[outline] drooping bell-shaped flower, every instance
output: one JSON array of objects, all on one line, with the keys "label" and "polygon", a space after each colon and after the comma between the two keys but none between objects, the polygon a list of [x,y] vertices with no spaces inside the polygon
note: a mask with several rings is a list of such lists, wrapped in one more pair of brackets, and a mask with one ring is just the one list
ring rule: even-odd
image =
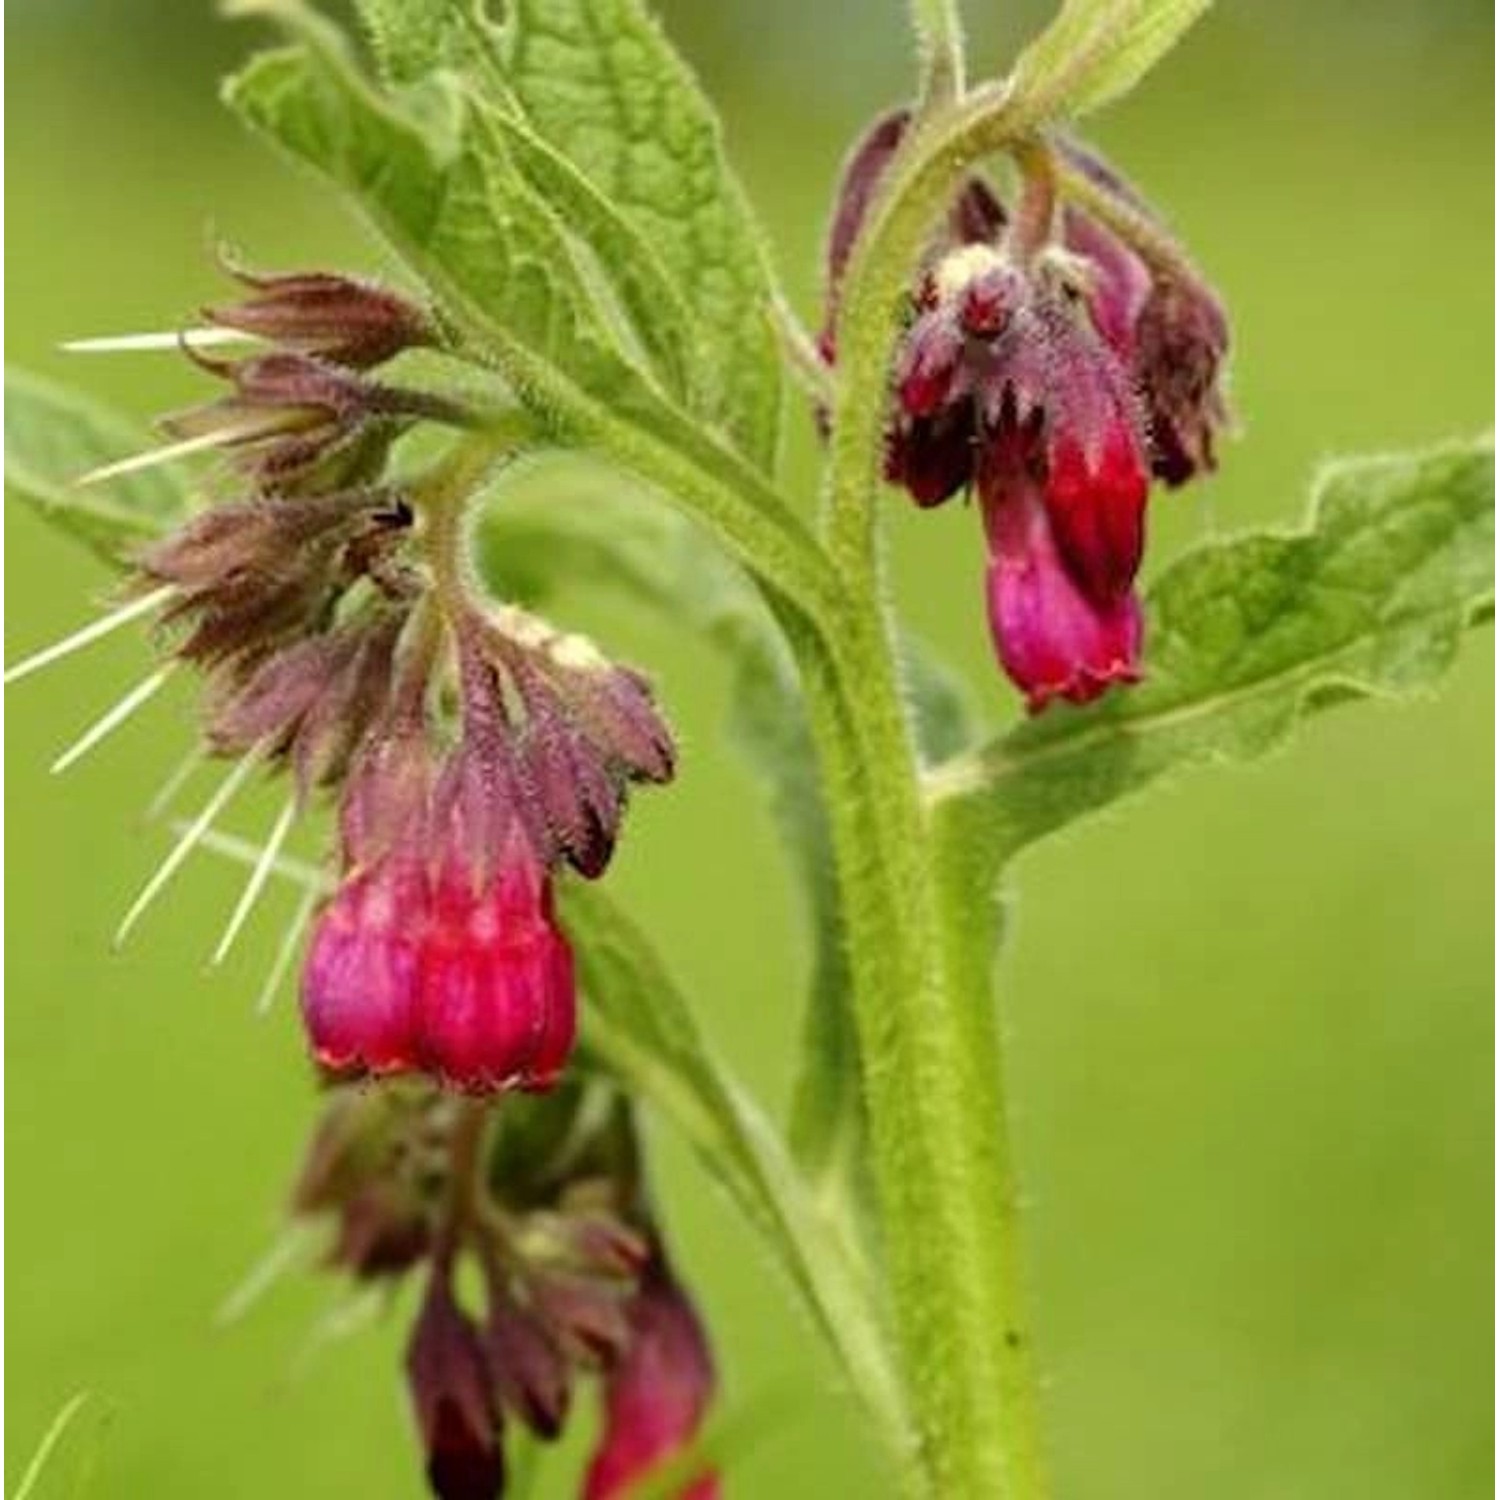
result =
[{"label": "drooping bell-shaped flower", "polygon": [[446,1268],[434,1269],[407,1352],[407,1374],[412,1403],[426,1456],[426,1471],[431,1490],[438,1500],[496,1500],[504,1488],[504,1461],[500,1433],[501,1421],[480,1330],[455,1302]]},{"label": "drooping bell-shaped flower", "polygon": [[1027,453],[1028,437],[1013,427],[987,444],[977,484],[990,552],[986,586],[989,621],[998,660],[1035,713],[1057,697],[1079,704],[1091,701],[1112,684],[1133,682],[1140,676],[1141,612],[1132,588],[1097,599],[1079,584],[1062,556],[1041,482]]},{"label": "drooping bell-shaped flower", "polygon": [[[586,1477],[582,1500],[618,1500],[638,1481],[688,1447],[697,1437],[712,1399],[716,1381],[712,1357],[700,1319],[659,1247],[643,1271],[639,1288],[629,1307],[629,1341],[605,1380],[605,1428]],[[721,1491],[717,1475],[710,1470],[692,1477],[679,1493],[679,1500],[716,1500]]]},{"label": "drooping bell-shaped flower", "polygon": [[577,1023],[572,954],[554,918],[550,881],[519,821],[514,821],[489,870],[476,869],[455,852],[444,854],[433,879],[421,960],[417,1021],[421,1066],[449,1085],[470,1092],[492,1092],[507,1088],[543,1089],[552,1086],[570,1052]]},{"label": "drooping bell-shaped flower", "polygon": [[422,1066],[447,1084],[469,1092],[491,1092],[506,1088],[550,1088],[571,1050],[577,1023],[572,953],[555,920],[550,872],[528,824],[526,798],[493,677],[478,648],[468,639],[460,646],[464,731],[433,793],[430,833],[430,890],[419,985],[417,1029]]},{"label": "drooping bell-shaped flower", "polygon": [[923,505],[935,505],[970,484],[978,491],[992,558],[987,575],[988,613],[999,659],[1034,711],[1056,698],[1086,703],[1111,684],[1139,677],[1140,615],[1132,588],[1142,555],[1149,476],[1138,408],[1124,369],[1092,325],[1063,265],[1019,266],[1003,250],[974,246],[952,253],[927,280],[924,306],[910,331],[896,370],[896,410],[888,438],[888,474]]},{"label": "drooping bell-shaped flower", "polygon": [[336,1072],[392,1073],[422,1066],[418,1019],[430,903],[425,851],[430,823],[431,758],[420,725],[403,723],[370,745],[351,774],[340,815],[345,876],[315,924],[302,975],[302,1011],[313,1055],[319,1065]]}]

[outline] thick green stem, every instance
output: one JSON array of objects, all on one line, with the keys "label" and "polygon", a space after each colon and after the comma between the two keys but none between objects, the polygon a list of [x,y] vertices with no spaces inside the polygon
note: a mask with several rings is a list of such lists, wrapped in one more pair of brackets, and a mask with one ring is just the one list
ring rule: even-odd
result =
[{"label": "thick green stem", "polygon": [[976,921],[989,933],[985,913],[949,911],[917,788],[916,767],[883,620],[872,602],[851,617],[834,656],[810,635],[797,640],[813,726],[829,785],[839,876],[845,893],[852,986],[870,1125],[870,1141],[904,1380],[917,1416],[921,1447],[904,1482],[908,1493],[926,1497],[993,1496],[1000,1500],[1036,1500],[1045,1493],[1033,1362],[1016,1234],[1016,1191],[1008,1147],[999,1040],[987,965],[964,962],[963,931]]},{"label": "thick green stem", "polygon": [[847,916],[852,986],[870,1126],[870,1143],[904,1377],[917,1416],[921,1447],[906,1487],[922,1496],[1038,1500],[1046,1494],[1035,1371],[1018,1245],[1016,1185],[1009,1151],[1000,1041],[985,938],[976,946],[968,929],[990,930],[986,912],[970,910],[942,862],[919,792],[917,759],[898,681],[893,628],[882,607],[874,521],[892,345],[901,302],[926,237],[974,156],[933,146],[954,133],[963,105],[918,134],[855,259],[839,332],[840,365],[824,532],[846,591],[846,616],[833,637],[794,639],[805,675],[814,730],[830,786],[837,860]]}]

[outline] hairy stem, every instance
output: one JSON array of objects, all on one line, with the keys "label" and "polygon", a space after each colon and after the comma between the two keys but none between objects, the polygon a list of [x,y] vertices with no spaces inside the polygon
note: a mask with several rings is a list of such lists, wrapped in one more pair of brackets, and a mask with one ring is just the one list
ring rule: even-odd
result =
[{"label": "hairy stem", "polygon": [[839,877],[845,893],[853,996],[870,1124],[870,1143],[904,1376],[915,1410],[922,1444],[906,1483],[912,1494],[1038,1500],[1046,1494],[1035,1374],[1017,1239],[1017,1191],[1009,1152],[1001,1050],[986,946],[966,936],[978,917],[945,871],[920,797],[917,759],[898,681],[892,623],[883,610],[874,521],[892,345],[899,309],[928,233],[976,154],[951,150],[951,140],[1006,139],[987,115],[974,116],[961,105],[920,130],[900,162],[850,270],[839,333],[840,367],[823,530],[846,591],[846,615],[836,636],[796,640],[832,807]]}]

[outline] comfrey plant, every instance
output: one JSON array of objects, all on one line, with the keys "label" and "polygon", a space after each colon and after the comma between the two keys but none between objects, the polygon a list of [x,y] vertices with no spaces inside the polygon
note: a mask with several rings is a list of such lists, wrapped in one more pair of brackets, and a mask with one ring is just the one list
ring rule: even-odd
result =
[{"label": "comfrey plant", "polygon": [[[170,442],[147,449],[121,419],[35,380],[9,381],[10,482],[47,516],[127,570],[114,611],[9,670],[13,681],[130,622],[149,622],[165,659],[59,758],[60,769],[89,752],[183,668],[201,682],[202,755],[230,765],[121,923],[122,938],[198,847],[244,858],[248,880],[217,950],[222,958],[273,877],[306,890],[265,993],[299,953],[302,1023],[325,1103],[292,1197],[294,1216],[326,1231],[330,1268],[362,1285],[417,1283],[405,1372],[432,1491],[451,1500],[487,1500],[506,1488],[508,1441],[562,1431],[581,1380],[598,1387],[603,1417],[581,1494],[718,1496],[729,1476],[713,1423],[719,1366],[647,1184],[640,1115],[676,1125],[763,1238],[840,1362],[887,1455],[892,1494],[1037,1500],[1049,1492],[992,974],[1001,872],[1019,849],[1181,765],[1264,752],[1314,708],[1430,683],[1491,593],[1492,455],[1485,442],[1338,464],[1323,476],[1303,530],[1209,544],[1140,583],[1151,497],[1212,472],[1228,430],[1229,311],[1156,210],[1074,133],[1077,119],[1135,86],[1207,0],[1070,0],[1003,78],[970,85],[949,0],[912,0],[919,64],[913,102],[881,116],[855,143],[833,195],[821,329],[808,334],[781,294],[707,102],[639,0],[513,0],[502,23],[473,0],[356,0],[373,55],[293,0],[260,0],[288,36],[226,85],[230,108],[359,207],[407,275],[400,291],[332,271],[266,274],[225,258],[242,290],[174,335],[95,340],[95,347],[181,346],[221,394],[161,422]],[[786,1129],[769,1120],[705,1043],[666,966],[603,890],[632,789],[672,781],[679,753],[649,678],[538,612],[555,587],[580,581],[617,589],[719,647],[732,666],[739,742],[770,791],[815,936],[799,1084]],[[986,741],[944,669],[899,630],[881,580],[880,517],[904,495],[924,509],[972,499],[985,543],[971,580],[1001,668],[1029,711],[1020,726]],[[525,504],[511,481],[528,459],[580,455],[617,476],[614,502]],[[285,773],[289,796],[264,845],[242,845],[215,825],[258,769]],[[816,424],[825,461],[815,501],[786,492],[780,458],[785,423]],[[321,864],[286,853],[301,816],[330,834]]]}]

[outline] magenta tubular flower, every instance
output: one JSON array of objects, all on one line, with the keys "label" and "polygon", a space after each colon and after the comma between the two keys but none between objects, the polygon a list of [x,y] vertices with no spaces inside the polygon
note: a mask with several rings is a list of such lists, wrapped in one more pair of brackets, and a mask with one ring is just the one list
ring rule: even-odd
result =
[{"label": "magenta tubular flower", "polygon": [[303,970],[301,992],[304,1021],[314,1059],[335,1072],[391,1073],[419,1066],[418,1005],[430,904],[425,858],[431,766],[421,724],[409,723],[395,726],[369,746],[349,776],[341,809],[341,840],[345,877],[317,920]]},{"label": "magenta tubular flower", "polygon": [[573,1045],[576,1010],[572,954],[553,917],[549,879],[517,824],[488,875],[452,857],[442,863],[435,878],[422,952],[417,1020],[421,1065],[451,1086],[476,1094],[514,1087],[543,1090],[554,1083]]},{"label": "magenta tubular flower", "polygon": [[1064,268],[1049,262],[1023,267],[992,246],[968,246],[946,257],[923,284],[923,308],[910,330],[895,371],[895,409],[887,438],[887,473],[921,505],[931,507],[972,484],[979,494],[992,556],[987,583],[989,618],[1000,662],[1035,712],[1057,698],[1083,704],[1113,684],[1140,677],[1140,610],[1132,592],[1144,545],[1144,509],[1150,479],[1139,410],[1125,369],[1070,291]]},{"label": "magenta tubular flower", "polygon": [[454,1302],[444,1267],[435,1268],[407,1353],[408,1384],[427,1459],[428,1484],[439,1500],[496,1500],[504,1488],[504,1462],[500,1439],[500,1418],[480,1331]]},{"label": "magenta tubular flower", "polygon": [[492,677],[468,643],[460,648],[465,737],[450,757],[432,798],[431,848],[432,878],[419,988],[417,1026],[423,1067],[450,1086],[476,1094],[514,1087],[543,1090],[554,1082],[574,1043],[576,1012],[572,954],[554,918],[550,874],[527,818],[524,793]]},{"label": "magenta tubular flower", "polygon": [[[707,1338],[696,1312],[659,1250],[643,1272],[640,1287],[629,1308],[630,1341],[605,1382],[605,1430],[584,1482],[583,1500],[612,1500],[625,1494],[632,1484],[691,1444],[699,1431],[714,1392],[715,1374]],[[719,1500],[720,1486],[717,1474],[709,1471],[693,1478],[680,1492],[679,1500]]]},{"label": "magenta tubular flower", "polygon": [[302,1011],[313,1055],[322,1066],[337,1072],[359,1071],[380,1074],[410,1069],[418,1064],[417,1001],[425,948],[426,882],[421,868],[410,855],[402,853],[347,878],[318,918],[303,971]]},{"label": "magenta tubular flower", "polygon": [[1047,498],[1028,458],[1024,434],[1012,431],[989,444],[979,480],[979,494],[991,555],[987,576],[988,614],[997,656],[1005,672],[1025,695],[1029,711],[1038,712],[1056,697],[1079,704],[1093,700],[1112,684],[1134,682],[1140,678],[1141,614],[1138,599],[1129,588],[1100,600],[1084,590],[1069,569],[1058,546]]}]

